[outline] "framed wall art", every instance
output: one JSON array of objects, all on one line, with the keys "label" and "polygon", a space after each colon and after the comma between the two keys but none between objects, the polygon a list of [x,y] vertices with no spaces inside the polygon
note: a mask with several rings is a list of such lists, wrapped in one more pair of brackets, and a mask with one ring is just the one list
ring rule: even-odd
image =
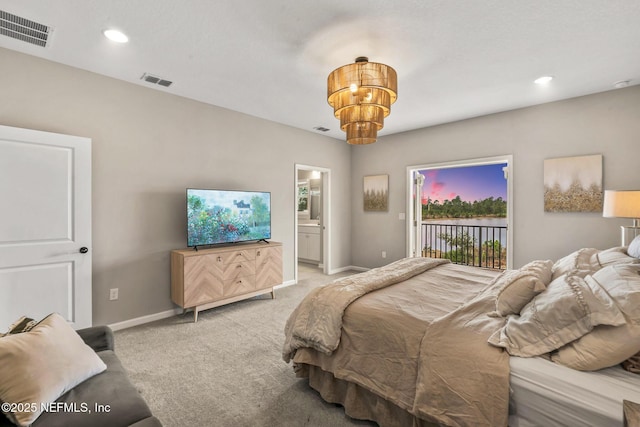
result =
[{"label": "framed wall art", "polygon": [[544,212],[602,212],[603,202],[603,187],[602,183],[603,173],[603,155],[590,155],[584,156],[545,159],[544,164]]},{"label": "framed wall art", "polygon": [[376,212],[388,211],[388,197],[389,175],[373,175],[373,176],[364,176],[364,211],[371,211]]}]

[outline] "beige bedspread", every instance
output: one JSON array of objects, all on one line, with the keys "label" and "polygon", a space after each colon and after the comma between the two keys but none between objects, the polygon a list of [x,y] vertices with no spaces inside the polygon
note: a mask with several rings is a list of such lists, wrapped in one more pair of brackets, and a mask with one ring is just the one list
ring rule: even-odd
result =
[{"label": "beige bedspread", "polygon": [[309,347],[328,354],[334,351],[338,346],[340,341],[343,315],[345,309],[355,300],[365,294],[405,280],[432,268],[451,261],[444,259],[418,258],[405,258],[390,264],[363,273],[336,280],[328,285],[313,289],[303,300],[290,316],[285,326],[285,344],[283,350],[283,359],[288,363],[298,348]]},{"label": "beige bedspread", "polygon": [[342,317],[342,332],[339,346],[330,354],[307,347],[298,348],[293,358],[294,364],[301,366],[308,364],[318,366],[338,378],[358,384],[422,419],[452,426],[506,426],[508,411],[508,356],[501,350],[487,344],[487,337],[502,325],[502,319],[485,316],[495,309],[495,291],[487,286],[499,272],[449,264],[443,264],[409,279],[364,295],[347,306]]}]

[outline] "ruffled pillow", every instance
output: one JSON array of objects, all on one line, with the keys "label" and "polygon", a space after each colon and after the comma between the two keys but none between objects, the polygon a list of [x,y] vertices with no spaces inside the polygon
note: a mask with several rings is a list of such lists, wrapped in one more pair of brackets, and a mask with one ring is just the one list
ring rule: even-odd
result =
[{"label": "ruffled pillow", "polygon": [[529,263],[517,270],[509,270],[504,272],[495,279],[495,285],[499,287],[496,303],[496,312],[501,316],[505,316],[511,314],[519,314],[522,308],[537,295],[546,289],[547,285],[551,282],[551,270],[554,263],[550,260],[537,260]]},{"label": "ruffled pillow", "polygon": [[592,262],[595,256],[600,250],[593,248],[582,248],[556,261],[552,268],[552,280],[554,280],[565,274],[571,273],[583,277],[596,271],[600,268],[597,264],[595,266]]},{"label": "ruffled pillow", "polygon": [[640,259],[629,255],[626,247],[620,246],[622,247],[616,247],[596,252],[591,259],[591,267],[598,270],[611,265],[640,263]]},{"label": "ruffled pillow", "polygon": [[618,326],[598,326],[591,332],[551,354],[551,359],[555,362],[579,370],[596,370],[619,364],[640,351],[640,264],[617,264],[602,269],[591,277],[587,278],[599,284],[608,294],[625,317],[626,322]]},{"label": "ruffled pillow", "polygon": [[598,325],[608,325],[617,326],[625,323],[625,318],[614,302],[598,284],[589,277],[583,278],[576,274],[562,275],[550,283],[546,290],[535,297],[521,311],[520,316],[510,314],[504,326],[493,334],[488,341],[492,345],[505,348],[509,354],[522,357],[539,356],[561,347],[583,336]]}]

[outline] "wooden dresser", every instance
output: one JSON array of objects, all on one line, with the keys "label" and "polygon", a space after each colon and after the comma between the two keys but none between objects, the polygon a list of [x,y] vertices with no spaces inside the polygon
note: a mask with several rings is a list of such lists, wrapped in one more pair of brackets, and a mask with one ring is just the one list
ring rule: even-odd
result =
[{"label": "wooden dresser", "polygon": [[194,322],[197,321],[198,312],[204,310],[267,293],[271,293],[272,298],[276,298],[273,287],[283,282],[282,252],[282,244],[278,242],[240,243],[232,245],[196,250],[192,249],[172,250],[171,255],[171,299],[185,310],[192,309],[194,313]]}]

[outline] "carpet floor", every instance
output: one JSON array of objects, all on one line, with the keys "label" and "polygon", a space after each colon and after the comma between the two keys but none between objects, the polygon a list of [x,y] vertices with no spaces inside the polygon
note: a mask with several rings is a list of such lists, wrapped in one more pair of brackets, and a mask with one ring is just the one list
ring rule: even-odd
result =
[{"label": "carpet floor", "polygon": [[289,315],[301,300],[311,289],[352,273],[346,272],[331,276],[323,275],[319,270],[300,264],[298,284],[276,290],[276,300],[268,295],[212,309],[199,313],[198,322],[194,324],[192,312],[115,332],[116,350],[132,381],[165,427],[180,426],[261,427],[340,426],[376,426],[371,422],[355,420],[345,415],[342,407],[324,402],[316,391],[309,387],[305,379],[296,379],[291,366],[282,360],[281,353],[284,340],[284,325]]}]

